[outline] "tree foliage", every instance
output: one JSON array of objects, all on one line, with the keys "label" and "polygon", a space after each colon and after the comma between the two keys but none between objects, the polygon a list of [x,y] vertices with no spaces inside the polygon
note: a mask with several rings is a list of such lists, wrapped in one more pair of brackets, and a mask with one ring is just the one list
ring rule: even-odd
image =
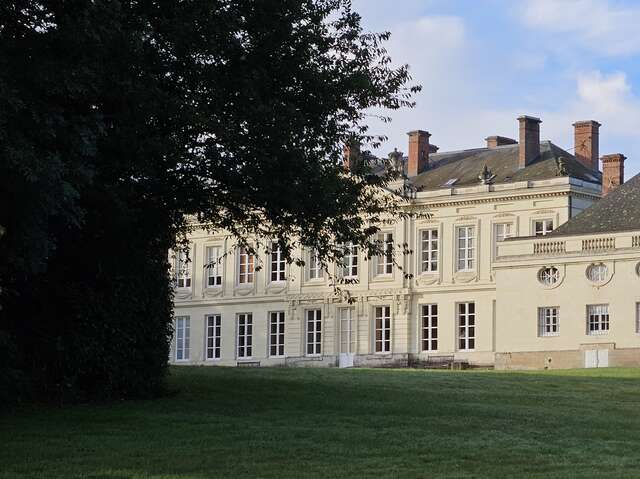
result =
[{"label": "tree foliage", "polygon": [[350,240],[373,250],[377,246],[370,239],[382,220],[404,212],[401,198],[387,191],[396,174],[392,169],[373,168],[363,155],[359,166],[346,175],[341,160],[346,141],[375,145],[385,138],[368,133],[367,113],[412,106],[413,87],[406,66],[394,67],[383,45],[389,33],[365,33],[348,0],[192,0],[183,2],[14,0],[0,4],[0,231],[0,343],[13,347],[0,368],[5,380],[51,397],[87,398],[144,396],[161,391],[171,333],[172,290],[166,254],[188,230],[192,219],[229,232],[242,244],[250,238],[275,238],[292,261],[298,246],[315,247],[326,261],[341,255],[340,243]]}]

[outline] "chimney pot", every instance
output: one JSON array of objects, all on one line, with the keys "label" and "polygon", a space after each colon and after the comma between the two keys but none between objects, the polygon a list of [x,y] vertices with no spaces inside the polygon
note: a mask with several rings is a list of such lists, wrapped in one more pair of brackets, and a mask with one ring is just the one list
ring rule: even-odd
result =
[{"label": "chimney pot", "polygon": [[624,164],[626,157],[620,153],[604,155],[601,159],[603,172],[602,177],[602,196],[606,196],[607,194],[618,186],[624,183]]},{"label": "chimney pot", "polygon": [[540,126],[541,120],[535,117],[525,115],[518,117],[519,125],[519,168],[523,168],[527,166],[540,155]]},{"label": "chimney pot", "polygon": [[594,171],[598,171],[599,145],[599,128],[601,124],[593,120],[579,121],[573,123],[574,129],[574,154],[577,160],[581,162],[586,167]]},{"label": "chimney pot", "polygon": [[410,177],[416,176],[421,173],[427,170],[429,165],[429,154],[430,150],[429,139],[430,135],[427,131],[419,130],[407,132],[409,139],[407,174]]}]

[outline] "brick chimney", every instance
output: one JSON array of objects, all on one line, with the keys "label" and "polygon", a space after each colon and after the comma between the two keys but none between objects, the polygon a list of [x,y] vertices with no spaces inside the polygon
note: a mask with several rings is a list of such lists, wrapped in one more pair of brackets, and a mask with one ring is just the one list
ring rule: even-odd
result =
[{"label": "brick chimney", "polygon": [[537,158],[540,154],[540,126],[541,120],[538,118],[526,115],[518,117],[519,125],[519,168],[524,168]]},{"label": "brick chimney", "polygon": [[407,132],[409,139],[407,174],[410,178],[428,170],[429,154],[430,150],[429,139],[430,135],[427,131],[419,130]]},{"label": "brick chimney", "polygon": [[517,144],[517,141],[507,137],[499,136],[490,136],[485,139],[487,143],[487,149],[493,149],[499,146],[510,145]]},{"label": "brick chimney", "polygon": [[586,121],[578,121],[573,124],[574,128],[574,154],[577,160],[581,162],[585,166],[591,170],[598,171],[599,146],[599,131],[600,123],[592,120]]},{"label": "brick chimney", "polygon": [[360,155],[360,144],[355,140],[349,140],[344,144],[343,155],[343,166],[346,171],[350,171],[356,168]]},{"label": "brick chimney", "polygon": [[625,156],[619,153],[614,154],[605,155],[601,158],[603,174],[602,179],[602,196],[606,196],[611,190],[624,183],[624,168]]}]

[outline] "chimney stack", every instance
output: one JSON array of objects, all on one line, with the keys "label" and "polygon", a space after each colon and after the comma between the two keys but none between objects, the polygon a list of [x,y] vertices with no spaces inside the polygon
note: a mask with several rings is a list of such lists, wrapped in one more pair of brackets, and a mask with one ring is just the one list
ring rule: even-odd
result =
[{"label": "chimney stack", "polygon": [[511,138],[500,136],[490,136],[485,139],[487,143],[487,149],[493,149],[499,146],[510,145],[517,144],[517,142]]},{"label": "chimney stack", "polygon": [[343,151],[343,166],[346,171],[350,171],[354,170],[357,166],[358,161],[360,156],[360,143],[354,139],[350,139],[345,143]]},{"label": "chimney stack", "polygon": [[604,155],[602,158],[602,167],[603,171],[602,178],[602,196],[606,196],[611,190],[624,183],[624,166],[625,156],[619,153],[614,154]]},{"label": "chimney stack", "polygon": [[581,162],[586,167],[594,171],[598,171],[599,145],[599,130],[600,124],[592,119],[587,121],[578,121],[573,124],[574,128],[574,154],[577,160]]},{"label": "chimney stack", "polygon": [[519,168],[524,168],[537,158],[540,154],[540,126],[541,120],[535,117],[523,115],[523,116],[518,117],[519,125]]},{"label": "chimney stack", "polygon": [[409,139],[407,176],[414,177],[428,169],[430,147],[429,142],[429,137],[431,136],[427,131],[419,130],[407,132]]}]

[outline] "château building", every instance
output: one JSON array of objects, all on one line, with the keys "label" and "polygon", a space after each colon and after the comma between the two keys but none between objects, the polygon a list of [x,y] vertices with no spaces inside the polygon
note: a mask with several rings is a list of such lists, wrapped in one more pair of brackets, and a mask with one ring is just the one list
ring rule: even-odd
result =
[{"label": "ch\u00e2teau building", "polygon": [[[484,147],[440,153],[424,130],[409,131],[408,155],[404,160],[407,179],[417,189],[411,203],[430,212],[430,218],[406,218],[380,232],[379,239],[390,244],[408,244],[412,254],[398,258],[409,278],[392,265],[392,259],[386,255],[369,259],[354,246],[341,264],[330,266],[336,275],[358,281],[346,287],[354,300],[351,304],[335,294],[329,281],[310,251],[304,251],[305,267],[288,265],[275,246],[257,259],[242,249],[233,250],[232,240],[223,232],[211,234],[202,229],[192,232],[188,258],[182,253],[171,254],[176,277],[175,328],[171,354],[172,363],[224,365],[367,366],[403,366],[414,361],[437,361],[443,358],[500,368],[549,368],[640,364],[640,293],[635,293],[640,282],[640,177],[622,186],[625,158],[622,154],[604,155],[600,172],[599,123],[591,121],[574,122],[574,154],[549,141],[540,141],[540,119],[528,116],[519,117],[519,140],[490,135]],[[259,260],[266,266],[258,271],[254,268]]]}]

